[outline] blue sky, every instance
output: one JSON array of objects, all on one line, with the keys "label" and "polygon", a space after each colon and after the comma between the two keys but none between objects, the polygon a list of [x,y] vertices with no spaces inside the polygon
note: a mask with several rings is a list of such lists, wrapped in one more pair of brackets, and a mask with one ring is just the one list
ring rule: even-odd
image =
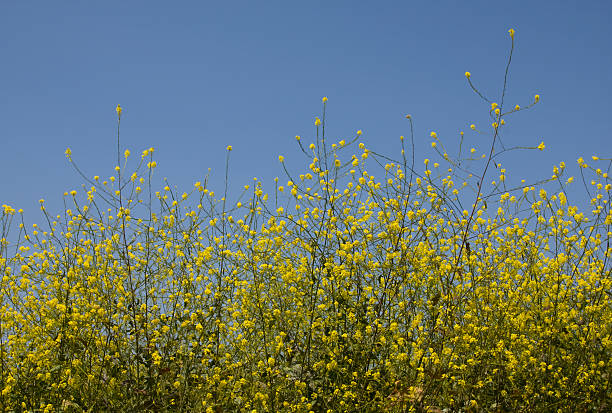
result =
[{"label": "blue sky", "polygon": [[283,176],[277,158],[282,153],[291,171],[301,170],[308,164],[295,145],[295,135],[301,135],[305,144],[314,140],[314,117],[321,114],[321,97],[328,96],[327,131],[330,137],[346,138],[363,129],[363,140],[371,150],[397,156],[399,135],[408,135],[407,112],[414,116],[418,160],[432,157],[429,134],[433,129],[448,146],[456,145],[460,129],[466,131],[467,144],[484,149],[488,140],[470,133],[469,124],[487,124],[488,105],[470,91],[463,73],[470,71],[475,84],[494,97],[501,87],[509,45],[508,28],[516,29],[516,48],[511,69],[507,103],[525,105],[538,93],[542,101],[532,110],[510,118],[504,139],[510,145],[536,146],[543,139],[547,150],[510,154],[504,161],[512,175],[533,179],[550,175],[553,164],[563,160],[574,169],[577,156],[610,156],[610,111],[612,52],[612,7],[609,1],[415,2],[315,1],[305,2],[161,2],[157,1],[53,2],[0,2],[0,140],[0,202],[24,209],[30,222],[39,222],[38,198],[46,198],[49,210],[60,212],[63,191],[80,188],[82,181],[63,156],[67,146],[87,175],[109,176],[115,164],[116,104],[123,105],[122,143],[136,155],[149,146],[156,147],[158,188],[163,177],[186,191],[211,168],[213,188],[222,188],[226,145],[233,145],[229,187],[236,191],[255,176],[269,183],[274,176]]}]

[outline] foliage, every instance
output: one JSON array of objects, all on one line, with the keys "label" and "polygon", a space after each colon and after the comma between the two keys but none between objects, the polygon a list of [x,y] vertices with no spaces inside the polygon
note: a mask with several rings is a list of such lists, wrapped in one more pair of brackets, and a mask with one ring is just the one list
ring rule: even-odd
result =
[{"label": "foliage", "polygon": [[[491,108],[490,151],[482,160],[469,153],[451,159],[435,132],[431,144],[445,166],[425,160],[425,171],[418,170],[403,137],[400,160],[393,160],[365,148],[359,131],[352,140],[328,144],[325,135],[325,97],[322,118],[316,120],[317,145],[299,146],[311,161],[307,170],[294,176],[279,157],[290,182],[265,195],[261,181],[246,186],[237,203],[227,201],[227,187],[219,200],[203,180],[190,193],[180,194],[168,186],[153,192],[154,148],[145,150],[132,176],[127,173],[128,150],[124,163],[109,180],[91,179],[81,199],[75,191],[65,194],[67,205],[63,215],[51,215],[40,200],[46,227],[20,225],[17,243],[9,244],[9,228],[21,214],[5,204],[1,217],[0,406],[7,411],[472,411],[603,411],[611,408],[612,334],[610,243],[610,176],[580,160],[581,175],[592,174],[592,214],[585,214],[567,201],[563,163],[556,167],[552,179],[507,189],[506,172],[498,164],[500,133],[508,116],[533,106],[505,108],[505,83],[500,103],[490,102]],[[493,170],[501,175],[489,186],[484,181]],[[380,170],[381,180],[366,171]],[[118,127],[118,166],[121,157]],[[81,174],[68,149],[67,156]],[[556,185],[550,194],[544,185]]]}]

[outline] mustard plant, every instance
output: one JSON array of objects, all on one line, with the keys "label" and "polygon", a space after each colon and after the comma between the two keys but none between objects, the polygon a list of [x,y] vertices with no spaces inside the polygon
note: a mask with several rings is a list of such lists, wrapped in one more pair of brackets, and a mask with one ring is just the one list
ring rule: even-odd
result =
[{"label": "mustard plant", "polygon": [[[413,118],[407,114],[408,138],[400,137],[398,160],[365,147],[361,130],[344,139],[331,141],[325,134],[327,98],[323,98],[321,118],[316,117],[314,141],[307,145],[299,135],[295,140],[308,162],[296,172],[278,157],[285,177],[274,181],[274,194],[265,193],[262,182],[255,179],[231,202],[228,191],[231,146],[227,147],[224,189],[219,199],[209,185],[208,176],[183,193],[168,183],[154,192],[155,149],[145,149],[135,164],[129,150],[122,150],[120,137],[121,107],[117,105],[117,163],[113,176],[89,178],[66,149],[66,157],[85,181],[82,189],[64,193],[65,210],[53,215],[40,200],[44,225],[25,226],[22,212],[4,204],[0,216],[0,297],[0,406],[7,411],[269,411],[292,412],[379,411],[607,411],[612,405],[610,384],[612,347],[611,270],[610,160],[593,156],[594,167],[579,158],[580,173],[593,210],[582,212],[569,201],[565,163],[556,165],[550,178],[509,186],[509,175],[500,159],[513,150],[545,150],[544,143],[506,149],[501,143],[502,131],[510,116],[539,104],[539,95],[522,106],[506,104],[506,88],[516,32],[510,30],[511,46],[499,99],[490,99],[477,88],[469,71],[465,75],[472,90],[486,102],[491,125],[469,129],[490,139],[483,157],[475,156],[476,149],[464,150],[465,133],[458,135],[459,155],[450,155],[451,142],[431,131],[433,159],[416,164]],[[8,236],[19,219],[16,237]]]}]

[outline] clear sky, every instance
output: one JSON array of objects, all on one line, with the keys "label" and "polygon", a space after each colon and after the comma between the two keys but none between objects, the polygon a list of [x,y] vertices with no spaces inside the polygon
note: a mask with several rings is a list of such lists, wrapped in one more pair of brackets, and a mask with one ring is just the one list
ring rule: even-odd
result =
[{"label": "clear sky", "polygon": [[86,1],[0,1],[0,202],[24,209],[30,222],[40,222],[37,199],[46,198],[50,212],[60,212],[63,191],[79,188],[82,181],[63,156],[67,146],[87,175],[110,176],[115,164],[116,104],[123,105],[122,144],[136,155],[149,146],[156,147],[158,188],[163,177],[186,191],[212,167],[212,186],[221,190],[226,146],[233,145],[229,186],[236,190],[256,176],[267,182],[282,174],[277,155],[283,154],[290,169],[297,171],[308,165],[295,144],[295,135],[301,135],[306,144],[314,140],[314,117],[321,114],[321,97],[328,96],[327,122],[329,137],[348,138],[361,128],[365,145],[376,151],[397,156],[399,136],[408,134],[407,112],[414,117],[419,160],[431,155],[429,132],[435,130],[443,141],[455,146],[459,130],[465,130],[468,143],[483,149],[489,140],[470,133],[469,124],[486,124],[488,107],[470,90],[463,73],[470,70],[473,82],[494,97],[501,87],[509,44],[508,28],[516,29],[516,46],[509,82],[507,103],[525,105],[540,93],[540,105],[509,119],[505,143],[535,147],[543,139],[547,150],[512,154],[505,161],[511,174],[532,178],[550,176],[553,164],[563,160],[574,169],[577,156],[612,156],[609,98],[612,94],[612,3],[608,1],[375,1],[224,1],[170,1]]}]

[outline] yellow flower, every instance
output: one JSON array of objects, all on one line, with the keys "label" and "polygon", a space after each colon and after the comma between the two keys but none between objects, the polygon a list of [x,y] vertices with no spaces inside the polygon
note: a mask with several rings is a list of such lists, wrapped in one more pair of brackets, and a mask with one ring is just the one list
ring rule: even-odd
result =
[{"label": "yellow flower", "polygon": [[329,100],[328,99],[327,97],[323,97],[322,100],[323,103],[325,103]]},{"label": "yellow flower", "polygon": [[471,124],[470,127],[473,131],[474,130],[476,129],[476,126],[473,124]]},{"label": "yellow flower", "polygon": [[358,136],[361,136],[362,135],[362,131],[360,130],[358,130],[357,133]]},{"label": "yellow flower", "polygon": [[516,111],[520,110],[520,106],[518,105],[516,105],[514,109],[516,110],[514,111]]},{"label": "yellow flower", "polygon": [[226,149],[228,151],[232,151],[232,149],[233,149],[231,145],[228,145]]},{"label": "yellow flower", "polygon": [[538,102],[540,98],[540,97],[537,93],[534,98],[536,103],[537,102]]},{"label": "yellow flower", "polygon": [[466,72],[465,73],[466,78],[470,79],[469,78],[471,77],[471,73],[468,71]]},{"label": "yellow flower", "polygon": [[296,135],[296,140],[299,141],[301,140],[301,137],[298,135]]},{"label": "yellow flower", "polygon": [[279,156],[278,158],[279,162],[283,163],[284,162],[284,158],[283,156]]},{"label": "yellow flower", "polygon": [[65,151],[65,155],[69,160],[71,157],[71,149],[68,147]]},{"label": "yellow flower", "polygon": [[592,158],[595,162],[596,161],[600,159],[596,156],[592,156]]},{"label": "yellow flower", "polygon": [[120,105],[118,104],[116,108],[116,111],[119,118],[121,115],[122,109]]},{"label": "yellow flower", "polygon": [[321,123],[320,119],[317,117],[316,116],[315,122],[315,126],[319,126]]},{"label": "yellow flower", "polygon": [[411,119],[411,115],[409,114],[408,113],[405,117],[408,119]]},{"label": "yellow flower", "polygon": [[124,157],[127,159],[130,155],[130,152],[127,148],[124,153]]},{"label": "yellow flower", "polygon": [[335,162],[335,167],[339,168],[341,165],[341,161],[338,159],[336,159]]},{"label": "yellow flower", "polygon": [[514,38],[515,30],[511,28],[508,32],[511,38]]},{"label": "yellow flower", "polygon": [[538,147],[537,148],[542,151],[545,149],[545,145],[543,141],[538,145]]},{"label": "yellow flower", "polygon": [[437,139],[437,135],[436,132],[433,132],[433,130],[430,134],[431,137],[435,139],[436,137]]}]

